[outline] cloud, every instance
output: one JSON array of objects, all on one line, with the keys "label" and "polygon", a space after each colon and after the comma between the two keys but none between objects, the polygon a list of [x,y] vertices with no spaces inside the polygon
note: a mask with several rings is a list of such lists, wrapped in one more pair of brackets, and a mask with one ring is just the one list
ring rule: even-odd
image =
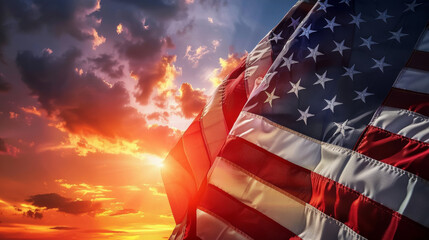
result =
[{"label": "cloud", "polygon": [[191,84],[187,83],[183,83],[179,91],[179,95],[176,96],[175,99],[179,105],[181,112],[185,118],[192,118],[196,116],[202,109],[206,103],[207,99],[207,97],[202,90],[198,89],[194,89]]},{"label": "cloud", "polygon": [[68,198],[63,197],[56,193],[50,193],[46,194],[40,194],[34,195],[25,200],[30,203],[34,206],[42,208],[51,209],[56,209],[60,212],[76,215],[84,214],[86,213],[93,214],[101,210],[101,203],[97,202],[87,201],[79,200],[81,201],[72,200]]},{"label": "cloud", "polygon": [[9,155],[15,157],[16,157],[19,152],[21,151],[20,149],[16,147],[6,143],[1,137],[0,140],[0,155]]},{"label": "cloud", "polygon": [[157,186],[151,186],[147,189],[153,194],[151,195],[164,197],[168,196],[166,194],[163,186],[159,186],[155,185]]},{"label": "cloud", "polygon": [[94,27],[99,25],[99,19],[96,19],[92,14],[100,9],[100,0],[64,0],[60,1],[38,0],[15,0],[13,1],[0,1],[0,49],[7,44],[9,40],[8,31],[11,25],[9,19],[13,18],[16,22],[19,31],[24,32],[32,32],[40,31],[41,28],[45,28],[50,32],[56,36],[67,34],[80,41],[87,40],[96,40],[98,45],[103,38],[96,33]]},{"label": "cloud", "polygon": [[[36,96],[42,108],[46,110],[49,117],[58,121],[56,128],[74,134],[70,139],[73,147],[84,155],[88,152],[105,151],[112,153],[124,151],[128,153],[142,151],[147,151],[157,154],[164,154],[175,142],[180,132],[166,126],[148,125],[143,115],[130,105],[129,94],[121,81],[112,85],[107,83],[90,71],[80,74],[74,70],[79,63],[80,51],[76,49],[70,49],[60,56],[49,55],[35,56],[32,52],[26,51],[17,53],[16,62],[22,77],[22,81],[28,86],[34,96]],[[167,65],[175,59],[167,56],[161,65],[163,72],[154,72],[155,85],[167,84],[171,80],[165,79],[168,71],[174,73],[175,69]],[[159,77],[165,78],[162,82],[157,82]]]},{"label": "cloud", "polygon": [[30,114],[36,115],[37,116],[41,116],[42,114],[40,110],[39,110],[34,106],[31,106],[27,107],[21,107],[20,109],[24,112]]},{"label": "cloud", "polygon": [[[7,82],[4,78],[4,76],[1,72],[0,75],[0,92],[8,92],[11,88],[11,84]],[[1,33],[0,34],[0,49],[1,47]],[[0,30],[1,32],[1,27],[0,26]],[[1,59],[1,55],[0,57]]]},{"label": "cloud", "polygon": [[147,114],[147,119],[150,120],[164,121],[168,121],[168,117],[171,115],[167,112],[165,111],[163,112],[154,112],[148,115]]},{"label": "cloud", "polygon": [[61,226],[54,226],[56,227],[52,227],[49,229],[58,230],[74,230],[79,229],[75,227]]},{"label": "cloud", "polygon": [[91,34],[93,38],[93,43],[92,48],[95,50],[97,47],[106,42],[106,38],[98,34],[98,32],[94,29],[96,28],[92,28],[91,30]]},{"label": "cloud", "polygon": [[130,214],[136,213],[140,212],[134,209],[122,209],[120,210],[119,210],[110,214],[109,216],[116,216]]},{"label": "cloud", "polygon": [[29,210],[23,213],[23,217],[24,216],[31,218],[37,219],[41,219],[43,218],[43,214],[40,212],[39,211],[37,208],[35,211]]},{"label": "cloud", "polygon": [[189,45],[188,44],[184,57],[187,59],[191,62],[193,63],[193,67],[195,67],[197,66],[199,61],[202,57],[210,52],[210,51],[207,46],[200,46],[194,50],[191,49],[193,48]]},{"label": "cloud", "polygon": [[228,54],[228,58],[224,59],[223,58],[219,58],[219,60],[220,68],[215,68],[212,72],[211,76],[209,79],[212,83],[214,87],[216,87],[221,84],[225,77],[227,77],[229,73],[231,73],[235,68],[239,66],[246,54],[245,54],[231,53],[233,54]]},{"label": "cloud", "polygon": [[182,29],[177,30],[176,34],[180,35],[184,35],[189,32],[194,28],[195,23],[195,19],[190,19],[192,20],[188,20],[190,21],[185,24],[187,25],[184,25]]},{"label": "cloud", "polygon": [[119,78],[123,76],[124,75],[123,71],[124,67],[124,65],[120,65],[118,61],[114,59],[112,55],[106,54],[101,54],[97,57],[88,59],[90,62],[94,64],[94,69],[97,69],[108,75],[111,78]]},{"label": "cloud", "polygon": [[188,60],[193,63],[193,67],[197,67],[199,60],[203,58],[203,56],[207,54],[216,52],[217,47],[220,45],[220,41],[218,40],[213,40],[211,43],[211,47],[209,48],[210,47],[203,45],[204,46],[200,46],[194,50],[192,50],[192,46],[188,45],[186,49],[186,51],[184,57]]},{"label": "cloud", "polygon": [[176,60],[176,55],[170,55],[168,56],[163,56],[157,64],[151,68],[142,69],[141,71],[136,74],[138,77],[138,83],[137,83],[135,96],[137,101],[141,104],[144,105],[148,104],[150,96],[154,90],[154,89],[158,89],[159,93],[161,93],[173,87],[173,82],[177,76],[181,75],[181,69],[173,65]]},{"label": "cloud", "polygon": [[187,7],[186,2],[182,0],[172,1],[167,1],[135,0],[115,0],[123,3],[127,3],[137,7],[152,17],[156,17],[159,20],[166,20],[182,18],[186,17]]}]

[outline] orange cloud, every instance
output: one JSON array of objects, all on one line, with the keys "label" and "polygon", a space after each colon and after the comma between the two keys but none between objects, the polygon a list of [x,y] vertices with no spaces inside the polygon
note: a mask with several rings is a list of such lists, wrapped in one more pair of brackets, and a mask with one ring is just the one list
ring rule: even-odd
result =
[{"label": "orange cloud", "polygon": [[[52,126],[68,134],[68,139],[59,145],[39,150],[73,149],[77,151],[79,155],[85,155],[89,153],[102,152],[115,154],[119,153],[136,155],[142,152],[146,152],[162,156],[168,151],[182,132],[167,126],[149,125],[144,115],[130,105],[129,93],[122,82],[117,82],[109,87],[103,79],[88,71],[81,75],[72,67],[77,65],[76,60],[80,55],[79,51],[71,49],[60,57],[55,57],[51,55],[34,56],[31,52],[23,52],[18,55],[16,60],[24,81],[38,99],[42,108],[46,110],[49,118],[53,121]],[[172,86],[174,77],[181,71],[171,64],[175,61],[175,56],[166,56],[160,63],[153,76],[152,82],[148,85],[145,79],[139,79],[142,88],[167,88]],[[42,64],[46,67],[42,69],[32,67],[36,64]]]},{"label": "orange cloud", "polygon": [[118,35],[122,33],[123,31],[123,26],[121,23],[117,25],[116,31]]},{"label": "orange cloud", "polygon": [[216,87],[222,83],[222,82],[228,75],[230,73],[240,64],[243,59],[247,54],[247,53],[243,54],[233,53],[232,54],[228,54],[228,58],[224,59],[223,58],[219,58],[219,60],[220,68],[215,68],[212,72],[210,79],[209,77],[210,82],[212,82],[213,86]]},{"label": "orange cloud", "polygon": [[37,116],[41,116],[42,114],[35,106],[32,106],[28,107],[20,107],[22,108],[20,109],[26,113],[33,114]]},{"label": "orange cloud", "polygon": [[154,112],[148,115],[147,114],[147,119],[149,120],[166,121],[169,119],[167,118],[171,115],[167,112],[165,111],[163,112]]},{"label": "orange cloud", "polygon": [[9,117],[10,119],[14,119],[18,118],[19,114],[14,112],[9,112]]},{"label": "orange cloud", "polygon": [[167,92],[174,87],[174,81],[176,77],[182,74],[182,70],[180,67],[176,67],[174,64],[178,56],[174,55],[168,55],[166,56],[162,56],[159,62],[153,67],[145,69],[138,73],[133,73],[133,75],[138,76],[137,90],[135,94],[136,100],[141,104],[146,105],[148,102],[150,96],[154,89],[158,90],[158,94],[162,94],[163,92]]},{"label": "orange cloud", "polygon": [[94,29],[96,28],[92,28],[91,33],[91,34],[93,38],[92,47],[94,50],[100,45],[104,43],[105,43],[106,39],[106,38],[98,34],[98,32]]},{"label": "orange cloud", "polygon": [[196,116],[202,109],[206,103],[208,97],[204,94],[203,90],[198,89],[194,89],[191,84],[187,83],[183,83],[180,88],[179,93],[180,94],[175,97],[176,102],[178,103],[181,110],[182,115],[186,118],[192,118]]}]

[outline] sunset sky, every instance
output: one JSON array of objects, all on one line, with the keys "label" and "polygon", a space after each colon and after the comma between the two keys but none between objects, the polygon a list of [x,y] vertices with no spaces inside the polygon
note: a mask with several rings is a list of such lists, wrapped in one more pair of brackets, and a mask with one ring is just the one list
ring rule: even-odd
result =
[{"label": "sunset sky", "polygon": [[283,16],[295,2],[282,0],[176,0],[10,0],[0,2],[0,239],[166,239],[173,229],[174,223],[160,174],[163,159],[193,118],[199,112],[214,89],[245,53],[250,51],[257,43]]}]

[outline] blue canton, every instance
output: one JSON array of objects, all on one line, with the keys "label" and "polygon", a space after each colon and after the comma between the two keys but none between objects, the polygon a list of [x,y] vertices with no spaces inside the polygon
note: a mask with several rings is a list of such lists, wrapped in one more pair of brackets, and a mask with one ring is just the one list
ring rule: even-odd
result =
[{"label": "blue canton", "polygon": [[243,110],[261,115],[288,128],[321,141],[330,143],[352,149],[377,109],[388,94],[398,74],[410,56],[419,37],[428,21],[429,3],[423,0],[403,1],[398,0],[382,1],[325,0],[317,3],[306,18],[299,22],[298,17],[281,24],[271,33],[270,38],[275,60],[267,76],[255,92],[253,93]]}]

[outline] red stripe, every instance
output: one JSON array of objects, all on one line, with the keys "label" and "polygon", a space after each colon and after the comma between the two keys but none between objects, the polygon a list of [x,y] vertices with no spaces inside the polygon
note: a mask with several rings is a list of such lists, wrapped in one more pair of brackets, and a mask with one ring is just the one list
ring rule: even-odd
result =
[{"label": "red stripe", "polygon": [[182,222],[187,213],[188,206],[190,201],[196,193],[197,189],[195,183],[195,179],[192,172],[183,149],[183,141],[181,138],[164,161],[164,166],[161,171],[165,188],[176,224],[178,224]]},{"label": "red stripe", "polygon": [[211,165],[211,162],[206,148],[206,144],[203,138],[202,134],[200,120],[199,122],[200,117],[198,116],[192,123],[188,128],[183,135],[183,143],[184,151],[189,162],[190,166],[193,171],[196,181],[199,186],[205,177]]},{"label": "red stripe", "polygon": [[[254,239],[300,239],[296,235],[273,220],[254,209],[247,206],[220,189],[212,185],[208,185],[200,204],[203,210],[207,209],[228,222],[233,226],[245,233]],[[209,226],[196,226],[199,227],[211,227]]]},{"label": "red stripe", "polygon": [[406,65],[407,67],[414,68],[426,71],[429,71],[429,65],[427,64],[429,61],[429,52],[420,51],[418,50],[414,50],[409,60]]},{"label": "red stripe", "polygon": [[310,171],[287,161],[241,138],[230,136],[227,140],[226,144],[220,155],[226,159],[242,167],[253,174],[282,189],[305,202],[309,202],[311,195],[311,186]]},{"label": "red stripe", "polygon": [[245,68],[245,58],[241,64],[234,72],[230,74],[229,79],[227,80],[222,101],[222,106],[225,119],[228,128],[228,132],[231,129],[239,114],[247,100],[247,96],[245,88],[244,74]]},{"label": "red stripe", "polygon": [[402,89],[392,88],[388,96],[383,104],[384,105],[397,108],[405,109],[422,114],[422,115],[429,116],[429,94],[419,93]]},{"label": "red stripe", "polygon": [[221,153],[222,157],[240,166],[251,173],[276,186],[296,197],[310,204],[326,214],[342,222],[358,233],[367,238],[372,239],[391,239],[406,236],[410,234],[415,235],[415,239],[422,239],[426,236],[429,236],[429,230],[421,225],[406,217],[353,190],[322,176],[287,161],[243,139],[235,137],[230,137]]},{"label": "red stripe", "polygon": [[401,136],[373,126],[368,126],[368,127],[364,136],[360,142],[356,151],[375,159],[405,170],[415,174],[429,181],[429,144]]}]

